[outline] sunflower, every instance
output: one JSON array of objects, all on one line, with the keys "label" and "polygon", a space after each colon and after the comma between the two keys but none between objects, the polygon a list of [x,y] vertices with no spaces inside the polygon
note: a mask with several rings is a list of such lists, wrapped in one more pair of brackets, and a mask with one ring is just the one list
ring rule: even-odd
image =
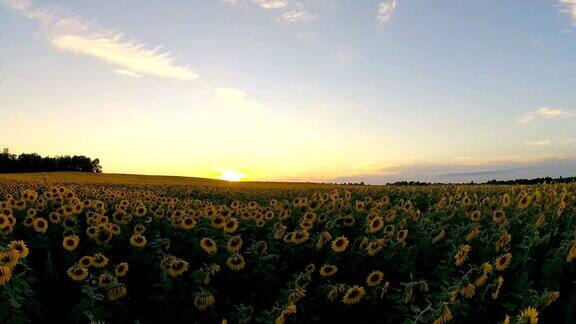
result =
[{"label": "sunflower", "polygon": [[476,286],[475,286],[471,283],[468,284],[460,289],[460,294],[464,297],[468,299],[471,299],[474,295]]},{"label": "sunflower", "polygon": [[236,235],[236,236],[231,237],[227,244],[227,250],[229,253],[238,252],[241,248],[243,243],[242,239],[240,235]]},{"label": "sunflower", "polygon": [[344,236],[340,236],[332,241],[331,246],[332,250],[337,253],[341,253],[341,252],[345,251],[349,244],[349,239]]},{"label": "sunflower", "polygon": [[64,227],[67,228],[73,228],[77,225],[77,221],[76,218],[72,217],[66,217],[68,218],[64,218],[63,222],[62,222]]},{"label": "sunflower", "polygon": [[539,312],[533,307],[530,307],[523,309],[519,315],[517,316],[519,321],[522,323],[536,324],[538,321]]},{"label": "sunflower", "polygon": [[145,206],[141,205],[137,207],[135,211],[134,209],[134,214],[139,217],[144,216],[147,212],[147,210]]},{"label": "sunflower", "polygon": [[350,227],[354,225],[355,223],[355,218],[353,216],[349,215],[345,216],[342,219],[344,226]]},{"label": "sunflower", "polygon": [[238,222],[236,218],[232,218],[224,225],[223,230],[226,233],[235,233],[238,228]]},{"label": "sunflower", "polygon": [[502,222],[505,218],[505,213],[501,210],[498,210],[494,211],[492,219],[493,219],[493,222],[498,223]]},{"label": "sunflower", "polygon": [[77,281],[81,281],[85,280],[88,276],[89,272],[88,273],[88,269],[76,265],[71,267],[67,270],[68,277],[69,276],[72,280]]},{"label": "sunflower", "polygon": [[456,255],[454,257],[456,266],[461,266],[468,258],[469,250],[470,252],[471,248],[469,245],[462,245]]},{"label": "sunflower", "polygon": [[110,286],[114,282],[114,278],[108,273],[102,273],[104,274],[100,274],[98,278],[98,286],[101,288],[105,288]]},{"label": "sunflower", "polygon": [[138,234],[135,234],[131,236],[130,240],[130,244],[135,247],[141,248],[145,246],[147,242],[146,237],[142,235]]},{"label": "sunflower", "polygon": [[129,268],[129,264],[126,262],[120,262],[115,268],[115,274],[117,277],[121,277],[125,276],[128,272]]},{"label": "sunflower", "polygon": [[215,303],[215,298],[211,295],[206,295],[202,296],[196,296],[194,299],[194,304],[197,309],[201,311],[203,311]]},{"label": "sunflower", "polygon": [[509,194],[507,193],[505,193],[502,198],[502,206],[504,207],[508,207],[510,205],[511,199]]},{"label": "sunflower", "polygon": [[314,222],[306,220],[304,220],[300,222],[300,228],[304,230],[311,230],[314,226]]},{"label": "sunflower", "polygon": [[356,285],[354,285],[347,290],[342,299],[342,302],[347,305],[350,305],[359,303],[366,293],[364,288],[360,286]]},{"label": "sunflower", "polygon": [[375,216],[372,220],[369,221],[368,226],[368,232],[373,233],[375,233],[379,231],[384,227],[384,223],[383,219],[379,216]]},{"label": "sunflower", "polygon": [[440,232],[435,236],[432,239],[431,243],[434,244],[435,244],[443,240],[445,236],[445,232],[446,233],[444,228],[442,228]]},{"label": "sunflower", "polygon": [[512,257],[512,254],[510,253],[505,253],[505,254],[497,258],[495,262],[495,267],[497,271],[503,271],[510,265]]},{"label": "sunflower", "polygon": [[506,230],[504,230],[499,239],[495,244],[495,248],[497,252],[498,251],[501,249],[505,250],[505,251],[509,249],[510,244],[512,237]]},{"label": "sunflower", "polygon": [[116,224],[111,224],[108,228],[109,232],[113,235],[119,235],[121,232],[121,228]]},{"label": "sunflower", "polygon": [[294,231],[293,237],[292,235],[291,241],[293,244],[298,245],[305,243],[309,238],[309,232],[305,230],[299,230],[295,232]]},{"label": "sunflower", "polygon": [[189,269],[189,265],[187,261],[180,259],[176,259],[172,261],[171,261],[167,270],[169,274],[173,277],[179,276],[181,275]]},{"label": "sunflower", "polygon": [[408,234],[408,230],[404,229],[403,229],[399,231],[397,235],[397,241],[400,243],[404,243],[406,239]]},{"label": "sunflower", "polygon": [[146,229],[144,225],[140,224],[136,224],[133,230],[133,233],[136,234],[143,235]]},{"label": "sunflower", "polygon": [[371,287],[373,287],[377,286],[382,282],[384,275],[382,271],[373,271],[367,276],[366,281],[367,285]]},{"label": "sunflower", "polygon": [[473,211],[470,215],[470,217],[471,221],[476,222],[480,220],[481,216],[481,212],[477,210]]},{"label": "sunflower", "polygon": [[320,268],[319,272],[322,277],[326,277],[334,275],[338,270],[338,268],[334,265],[327,265],[325,264]]},{"label": "sunflower", "polygon": [[226,224],[226,220],[223,216],[219,215],[218,215],[214,217],[211,222],[213,228],[218,229],[222,229],[225,225]]},{"label": "sunflower", "polygon": [[217,253],[217,246],[215,242],[215,241],[210,238],[205,237],[201,239],[200,244],[201,248],[207,253],[209,254],[213,254]]},{"label": "sunflower", "polygon": [[327,242],[329,242],[332,238],[331,234],[329,232],[325,231],[319,235],[318,240],[316,244],[316,248],[317,250],[321,250]]},{"label": "sunflower", "polygon": [[196,224],[196,221],[191,217],[185,217],[181,223],[180,222],[180,227],[183,229],[188,230],[194,228]]},{"label": "sunflower", "polygon": [[550,292],[546,292],[543,297],[542,303],[544,307],[546,307],[550,305],[556,301],[560,296],[560,292],[556,291],[552,291]]},{"label": "sunflower", "polygon": [[34,221],[33,226],[35,231],[39,233],[45,233],[48,227],[48,221],[45,219],[41,217],[37,218],[35,218]]},{"label": "sunflower", "polygon": [[395,210],[390,210],[386,215],[385,217],[385,221],[389,223],[394,221],[396,217],[396,212]]},{"label": "sunflower", "polygon": [[244,259],[242,255],[238,253],[234,253],[227,259],[226,263],[229,268],[234,271],[239,271],[245,268],[245,263]]},{"label": "sunflower", "polygon": [[37,210],[33,208],[30,208],[27,212],[27,216],[35,218],[33,217],[36,217],[37,213]]},{"label": "sunflower", "polygon": [[466,236],[465,239],[468,242],[475,240],[480,234],[481,233],[480,228],[482,227],[478,224],[473,227]]},{"label": "sunflower", "polygon": [[525,195],[519,200],[518,205],[519,209],[526,209],[529,205],[531,201],[531,197],[529,195]]},{"label": "sunflower", "polygon": [[8,216],[4,215],[5,214],[0,214],[0,230],[2,230],[10,226],[10,222],[9,221]]},{"label": "sunflower", "polygon": [[98,233],[98,228],[95,226],[88,226],[86,230],[86,234],[89,238],[94,239]]},{"label": "sunflower", "polygon": [[27,218],[26,216],[23,222],[26,227],[33,227],[34,225],[34,218],[32,217],[27,216]]},{"label": "sunflower", "polygon": [[85,268],[88,268],[93,265],[94,261],[94,258],[91,256],[83,256],[78,262],[78,266]]},{"label": "sunflower", "polygon": [[12,274],[12,270],[8,267],[3,265],[0,265],[0,286],[2,286],[6,284],[11,278]]},{"label": "sunflower", "polygon": [[366,250],[367,250],[368,255],[373,256],[375,255],[383,249],[384,245],[382,241],[380,240],[375,240],[371,242],[368,245]]},{"label": "sunflower", "polygon": [[7,250],[0,251],[0,264],[1,264],[11,269],[15,267],[18,262],[19,257],[17,252],[9,249]]},{"label": "sunflower", "polygon": [[309,274],[311,274],[315,271],[316,267],[317,266],[313,263],[308,264],[305,268],[305,272]]},{"label": "sunflower", "polygon": [[433,321],[433,324],[443,324],[447,323],[452,320],[453,317],[450,308],[446,305],[444,305],[444,306],[438,317]]},{"label": "sunflower", "polygon": [[497,299],[499,295],[501,287],[502,287],[504,280],[502,276],[499,276],[496,281],[496,287],[495,291],[491,294],[492,299]]},{"label": "sunflower", "polygon": [[109,289],[107,293],[108,300],[113,301],[123,297],[127,294],[127,289],[124,284],[120,284],[116,286]]},{"label": "sunflower", "polygon": [[384,231],[388,237],[392,237],[395,233],[395,226],[391,224],[388,224],[384,229]]},{"label": "sunflower", "polygon": [[24,241],[20,240],[18,241],[13,241],[8,245],[8,249],[15,251],[18,255],[19,258],[23,258],[27,256],[29,253],[29,249],[26,245]]},{"label": "sunflower", "polygon": [[274,237],[277,241],[278,240],[282,239],[286,233],[287,229],[287,226],[283,225],[282,226],[279,222],[275,228]]},{"label": "sunflower", "polygon": [[100,253],[96,253],[98,254],[93,255],[92,260],[92,265],[97,268],[101,268],[106,266],[107,265],[109,261],[107,257]]},{"label": "sunflower", "polygon": [[69,251],[72,251],[76,249],[78,245],[80,240],[78,236],[74,235],[71,235],[64,237],[62,244],[63,248]]}]

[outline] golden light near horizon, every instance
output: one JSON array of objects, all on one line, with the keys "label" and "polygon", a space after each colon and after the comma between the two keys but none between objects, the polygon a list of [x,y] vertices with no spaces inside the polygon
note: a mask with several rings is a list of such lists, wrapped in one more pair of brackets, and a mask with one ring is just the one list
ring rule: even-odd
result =
[{"label": "golden light near horizon", "polygon": [[228,169],[221,169],[220,171],[221,173],[219,177],[220,180],[223,180],[232,182],[236,182],[240,181],[245,178],[245,174],[242,173],[236,170]]}]

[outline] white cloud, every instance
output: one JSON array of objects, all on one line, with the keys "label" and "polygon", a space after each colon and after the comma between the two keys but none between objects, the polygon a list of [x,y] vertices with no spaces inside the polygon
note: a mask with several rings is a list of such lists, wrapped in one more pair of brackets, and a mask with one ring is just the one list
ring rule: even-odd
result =
[{"label": "white cloud", "polygon": [[397,4],[397,0],[388,0],[382,2],[378,5],[378,9],[377,18],[380,24],[382,25],[386,23],[390,18],[395,9]]},{"label": "white cloud", "polygon": [[198,74],[189,67],[176,64],[175,59],[169,52],[162,51],[160,46],[151,48],[145,44],[125,40],[122,34],[117,33],[99,26],[95,22],[86,20],[81,17],[72,15],[59,8],[38,7],[28,0],[3,0],[4,4],[20,13],[27,18],[40,22],[45,30],[50,43],[60,50],[86,55],[104,61],[125,73],[119,73],[127,76],[127,72],[137,75],[148,75],[183,80],[194,80],[198,78]]},{"label": "white cloud", "polygon": [[317,17],[316,15],[307,11],[301,11],[294,10],[284,13],[278,20],[278,21],[284,24],[289,25],[297,23],[303,23],[316,19]]},{"label": "white cloud", "polygon": [[235,7],[252,5],[252,7],[266,10],[272,12],[272,17],[277,22],[285,25],[289,25],[308,22],[317,18],[317,14],[310,11],[309,7],[319,4],[321,4],[321,1],[301,0],[222,0],[226,3]]},{"label": "white cloud", "polygon": [[138,74],[128,70],[118,69],[113,70],[113,72],[117,74],[134,78],[141,78],[141,75]]},{"label": "white cloud", "polygon": [[243,4],[245,2],[242,0],[221,0],[225,3],[229,5],[235,6]]},{"label": "white cloud", "polygon": [[261,8],[268,9],[279,9],[284,8],[288,6],[288,2],[284,0],[254,0],[254,3],[261,7]]},{"label": "white cloud", "polygon": [[573,112],[569,112],[558,108],[542,107],[531,113],[520,117],[517,121],[518,123],[523,124],[531,122],[540,119],[548,119],[565,118],[569,118],[574,116]]},{"label": "white cloud", "polygon": [[571,17],[573,26],[576,26],[576,0],[558,0],[560,8],[560,12],[567,14]]},{"label": "white cloud", "polygon": [[558,145],[564,146],[573,145],[571,144],[576,144],[576,138],[568,137],[570,138],[561,138],[557,140]]},{"label": "white cloud", "polygon": [[245,112],[252,112],[263,111],[264,108],[257,102],[253,99],[248,96],[247,93],[239,89],[231,87],[219,87],[214,90],[214,96],[212,100],[212,104],[229,109]]},{"label": "white cloud", "polygon": [[564,138],[557,138],[553,140],[547,139],[531,141],[526,141],[525,144],[527,146],[568,146],[576,143],[576,139],[571,137],[568,137]]},{"label": "white cloud", "polygon": [[529,141],[525,142],[525,145],[528,146],[548,146],[552,145],[552,141],[548,139],[544,139],[546,140]]}]

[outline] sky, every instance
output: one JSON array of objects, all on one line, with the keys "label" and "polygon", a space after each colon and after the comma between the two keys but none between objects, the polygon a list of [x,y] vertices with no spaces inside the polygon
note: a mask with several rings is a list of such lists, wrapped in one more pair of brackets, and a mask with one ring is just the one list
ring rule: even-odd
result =
[{"label": "sky", "polygon": [[402,180],[459,182],[576,175],[576,0],[491,0],[475,1],[375,0],[152,0],[78,1],[0,0],[0,144],[15,153],[34,152],[44,155],[83,154],[101,160],[104,172],[208,177],[235,180],[353,182],[383,183]]}]

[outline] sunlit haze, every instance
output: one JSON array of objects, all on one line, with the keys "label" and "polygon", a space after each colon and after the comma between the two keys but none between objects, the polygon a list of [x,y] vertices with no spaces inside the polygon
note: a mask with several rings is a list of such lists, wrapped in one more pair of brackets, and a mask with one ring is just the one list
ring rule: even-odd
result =
[{"label": "sunlit haze", "polygon": [[462,181],[576,175],[576,0],[508,1],[501,0],[459,1],[389,0],[384,1],[316,0],[78,1],[0,0],[0,147],[8,147],[13,153],[34,152],[44,155],[83,154],[101,160],[104,172],[205,177],[228,180],[355,182],[380,183],[398,180]]}]

